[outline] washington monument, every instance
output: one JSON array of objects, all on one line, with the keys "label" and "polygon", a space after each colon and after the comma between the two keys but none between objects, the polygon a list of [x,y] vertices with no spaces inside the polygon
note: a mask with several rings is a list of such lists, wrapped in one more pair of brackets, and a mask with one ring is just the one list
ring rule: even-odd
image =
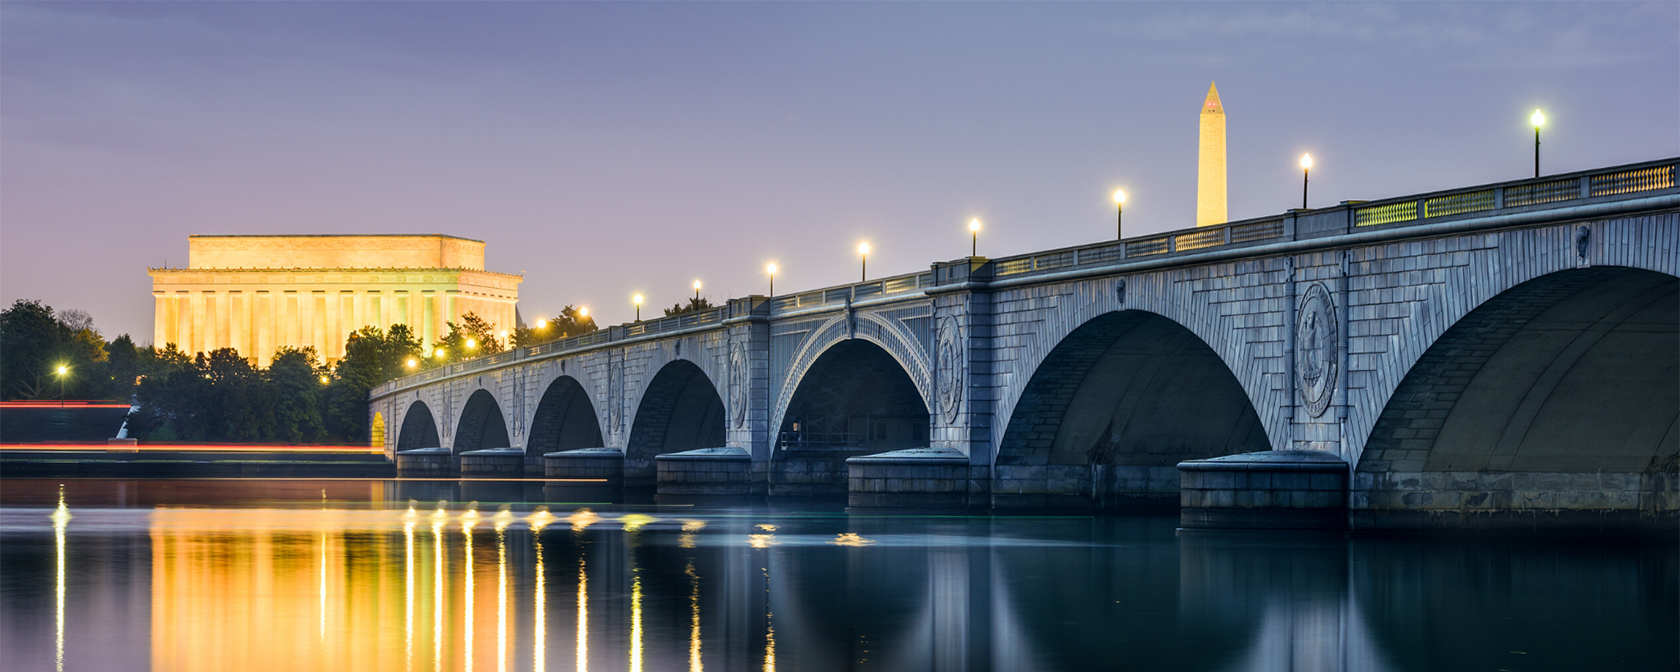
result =
[{"label": "washington monument", "polygon": [[1210,226],[1227,223],[1226,156],[1226,133],[1225,116],[1215,85],[1210,82],[1210,88],[1200,114],[1200,134],[1196,226]]}]

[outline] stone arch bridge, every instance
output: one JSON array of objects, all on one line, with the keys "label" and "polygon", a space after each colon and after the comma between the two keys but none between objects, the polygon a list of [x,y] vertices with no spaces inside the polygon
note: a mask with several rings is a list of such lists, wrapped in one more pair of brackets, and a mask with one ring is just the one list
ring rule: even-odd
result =
[{"label": "stone arch bridge", "polygon": [[[1669,525],[1680,510],[1675,464],[1680,448],[1680,189],[1675,185],[1676,158],[1578,173],[1366,202],[999,259],[969,258],[933,264],[930,271],[774,297],[750,296],[709,311],[607,328],[587,335],[463,362],[382,385],[369,396],[389,452],[442,447],[449,456],[490,448],[523,459],[526,474],[588,474],[668,493],[849,494],[854,505],[887,504],[904,497],[928,506],[1029,507],[1181,503],[1188,508],[1331,508],[1356,527],[1562,522]],[[1212,464],[1193,477],[1179,464]]]}]

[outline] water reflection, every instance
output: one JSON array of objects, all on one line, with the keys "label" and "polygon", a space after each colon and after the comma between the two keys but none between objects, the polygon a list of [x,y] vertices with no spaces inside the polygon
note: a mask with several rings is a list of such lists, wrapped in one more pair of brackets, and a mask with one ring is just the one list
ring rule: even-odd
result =
[{"label": "water reflection", "polygon": [[[1291,535],[1176,535],[1170,519],[848,515],[837,509],[795,511],[622,508],[524,504],[443,506],[425,515],[412,503],[321,504],[308,497],[251,508],[76,508],[76,483],[62,499],[0,511],[1,640],[9,669],[356,670],[441,670],[610,670],[731,669],[984,670],[1141,669],[1264,670],[1587,669],[1611,659],[1626,669],[1671,668],[1680,638],[1680,555],[1672,546],[1466,541],[1366,540]],[[105,606],[134,598],[149,606],[150,619],[104,618]],[[548,583],[550,565],[568,579]],[[133,563],[125,548],[144,549]]]}]

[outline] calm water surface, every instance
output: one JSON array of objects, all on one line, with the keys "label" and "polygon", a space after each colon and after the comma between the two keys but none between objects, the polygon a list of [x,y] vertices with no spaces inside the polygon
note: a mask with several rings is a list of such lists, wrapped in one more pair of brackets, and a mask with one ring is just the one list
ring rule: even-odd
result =
[{"label": "calm water surface", "polygon": [[1368,539],[1286,534],[1176,534],[1174,518],[848,514],[838,503],[731,507],[592,504],[592,494],[553,486],[372,481],[68,481],[60,481],[6,479],[0,490],[0,655],[6,670],[896,670],[1486,670],[1675,669],[1680,643],[1680,551],[1673,545],[1533,541]]}]

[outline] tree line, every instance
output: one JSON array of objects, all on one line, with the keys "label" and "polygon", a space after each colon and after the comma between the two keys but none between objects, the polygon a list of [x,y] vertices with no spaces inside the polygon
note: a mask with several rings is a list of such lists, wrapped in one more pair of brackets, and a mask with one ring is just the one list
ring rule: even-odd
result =
[{"label": "tree line", "polygon": [[594,331],[594,322],[570,307],[540,329],[518,328],[503,341],[487,322],[470,312],[447,324],[448,333],[428,347],[407,325],[366,326],[348,335],[343,356],[329,368],[313,348],[280,347],[265,370],[232,347],[188,355],[172,343],[159,347],[136,345],[127,333],[106,342],[86,313],[74,310],[57,312],[39,301],[21,299],[0,313],[0,398],[7,400],[56,399],[112,399],[136,403],[128,419],[129,436],[146,441],[334,443],[366,444],[370,437],[366,400],[372,388],[396,378],[464,359]]}]

